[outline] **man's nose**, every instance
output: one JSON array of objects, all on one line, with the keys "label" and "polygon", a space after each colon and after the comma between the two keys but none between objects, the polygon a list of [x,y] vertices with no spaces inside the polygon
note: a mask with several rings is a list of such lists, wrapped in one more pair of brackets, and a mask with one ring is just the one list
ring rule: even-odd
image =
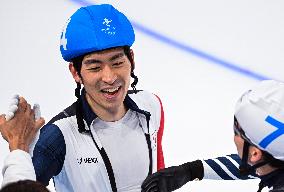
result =
[{"label": "man's nose", "polygon": [[117,78],[117,76],[113,69],[111,69],[111,68],[107,66],[103,68],[102,73],[102,81],[109,84],[113,84]]}]

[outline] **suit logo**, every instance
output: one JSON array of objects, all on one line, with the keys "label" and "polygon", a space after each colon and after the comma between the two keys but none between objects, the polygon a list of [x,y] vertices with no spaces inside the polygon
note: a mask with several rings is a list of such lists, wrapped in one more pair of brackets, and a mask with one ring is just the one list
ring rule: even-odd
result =
[{"label": "suit logo", "polygon": [[95,157],[88,157],[84,158],[82,157],[78,159],[77,160],[78,164],[83,164],[81,163],[88,164],[93,164],[98,163],[98,158],[97,157],[93,158]]}]

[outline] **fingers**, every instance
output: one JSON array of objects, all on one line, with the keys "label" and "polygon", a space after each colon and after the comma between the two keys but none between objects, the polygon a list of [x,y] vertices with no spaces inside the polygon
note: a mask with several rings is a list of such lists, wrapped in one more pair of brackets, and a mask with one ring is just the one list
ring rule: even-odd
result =
[{"label": "fingers", "polygon": [[2,127],[3,129],[2,125],[6,122],[5,115],[6,114],[2,114],[1,116],[0,114],[0,134],[2,131]]},{"label": "fingers", "polygon": [[39,104],[34,104],[33,109],[35,114],[35,118],[36,120],[40,119],[41,115],[40,106]]},{"label": "fingers", "polygon": [[158,183],[156,182],[152,182],[148,184],[147,187],[142,187],[142,191],[145,192],[158,192],[159,187],[158,189]]},{"label": "fingers", "polygon": [[16,105],[17,106],[19,102],[20,97],[18,96],[20,95],[14,95],[12,98],[10,105],[11,106],[12,105]]},{"label": "fingers", "polygon": [[28,103],[27,102],[23,97],[20,97],[18,108],[18,110],[15,114],[15,118],[18,119],[25,118],[26,120],[30,119],[30,120],[34,121],[34,113],[32,109],[31,110],[31,105]]},{"label": "fingers", "polygon": [[24,114],[27,116],[25,117],[32,119],[30,120],[34,120],[34,112],[31,108],[31,105],[27,103],[26,108],[24,112]]},{"label": "fingers", "polygon": [[31,110],[31,107],[24,98],[19,96],[20,95],[14,95],[10,103],[8,111],[5,116],[6,120],[8,121],[15,117],[15,113],[24,113],[29,114],[32,112],[30,111],[34,112],[34,116],[36,120],[40,119],[41,115],[40,109],[40,105],[38,104],[34,104],[33,109],[34,110]]},{"label": "fingers", "polygon": [[41,117],[40,105],[38,104],[34,104],[33,109],[33,110],[35,114],[34,117],[35,115],[35,120],[36,120],[35,124],[35,128],[38,130],[39,129],[43,126],[45,122],[44,118]]},{"label": "fingers", "polygon": [[149,177],[147,178],[146,179],[143,183],[142,186],[142,188],[148,188],[152,185],[158,182],[158,178],[154,178],[150,176],[150,179]]},{"label": "fingers", "polygon": [[8,112],[7,112],[5,117],[7,121],[8,121],[13,118],[15,113],[18,109],[18,105],[20,97],[19,99],[19,95],[14,95],[12,98],[11,102],[9,106]]},{"label": "fingers", "polygon": [[0,117],[0,125],[4,123],[6,121],[5,116],[5,114],[1,114]]},{"label": "fingers", "polygon": [[6,119],[8,121],[14,118],[16,120],[15,121],[19,122],[20,119],[23,120],[25,119],[31,122],[33,122],[35,127],[33,127],[37,130],[44,125],[45,121],[41,116],[40,107],[40,105],[35,103],[32,109],[31,106],[25,99],[26,98],[21,97],[18,95],[14,95],[10,103],[9,109],[6,115],[1,115],[0,118],[0,125],[5,122]]},{"label": "fingers", "polygon": [[143,192],[153,192],[158,191],[158,180],[160,180],[156,177],[157,175],[157,173],[154,173],[154,174],[147,177],[144,181],[141,187]]},{"label": "fingers", "polygon": [[26,111],[28,104],[26,100],[22,97],[19,97],[19,101],[17,113],[24,113]]},{"label": "fingers", "polygon": [[9,111],[14,113],[18,110],[18,106],[16,105],[10,105],[8,112]]},{"label": "fingers", "polygon": [[37,130],[41,128],[45,123],[45,122],[44,118],[40,117],[37,121],[36,119],[35,126],[35,127]]}]

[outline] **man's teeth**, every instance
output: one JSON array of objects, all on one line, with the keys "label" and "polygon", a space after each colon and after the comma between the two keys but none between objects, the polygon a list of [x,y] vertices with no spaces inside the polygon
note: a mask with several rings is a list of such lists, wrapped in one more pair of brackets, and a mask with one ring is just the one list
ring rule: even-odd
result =
[{"label": "man's teeth", "polygon": [[112,93],[118,91],[119,87],[115,87],[117,88],[105,89],[102,91],[104,92]]}]

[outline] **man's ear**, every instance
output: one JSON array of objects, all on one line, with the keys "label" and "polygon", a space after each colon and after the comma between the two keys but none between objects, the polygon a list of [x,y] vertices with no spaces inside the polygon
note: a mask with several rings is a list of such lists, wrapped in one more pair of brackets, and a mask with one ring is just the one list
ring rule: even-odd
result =
[{"label": "man's ear", "polygon": [[69,70],[71,73],[74,79],[77,83],[81,83],[82,85],[81,77],[79,75],[72,62],[70,62],[69,65]]},{"label": "man's ear", "polygon": [[135,68],[135,62],[134,57],[134,53],[132,49],[130,49],[130,53],[133,63],[131,64],[132,66],[132,70],[136,69]]},{"label": "man's ear", "polygon": [[263,156],[263,152],[258,148],[254,146],[250,146],[249,153],[249,161],[253,164],[255,164],[261,160]]}]

